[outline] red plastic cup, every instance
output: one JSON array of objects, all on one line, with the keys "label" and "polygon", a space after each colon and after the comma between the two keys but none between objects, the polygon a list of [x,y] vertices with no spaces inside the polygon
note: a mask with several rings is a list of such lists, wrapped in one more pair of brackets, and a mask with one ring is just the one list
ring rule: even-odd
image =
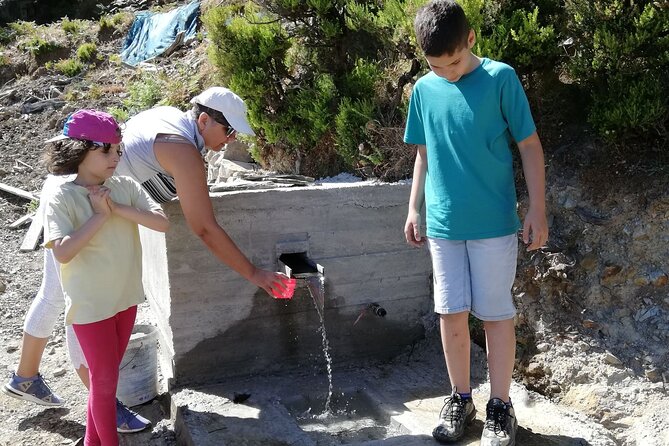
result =
[{"label": "red plastic cup", "polygon": [[273,290],[272,293],[273,297],[277,299],[291,299],[293,296],[297,281],[295,278],[288,278],[283,280],[284,290]]}]

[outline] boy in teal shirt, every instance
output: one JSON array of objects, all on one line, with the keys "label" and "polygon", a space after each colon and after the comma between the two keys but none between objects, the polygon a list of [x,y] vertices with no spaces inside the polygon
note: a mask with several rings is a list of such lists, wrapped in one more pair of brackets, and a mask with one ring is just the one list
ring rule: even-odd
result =
[{"label": "boy in teal shirt", "polygon": [[[476,412],[471,396],[470,379],[470,340],[468,322],[469,313],[482,320],[485,327],[491,390],[481,442],[485,446],[514,446],[517,423],[509,395],[515,356],[514,306],[511,291],[514,279],[518,245],[516,237],[520,224],[517,214],[511,147],[512,139],[518,144],[528,189],[530,205],[523,226],[523,238],[528,250],[538,249],[547,241],[548,231],[545,210],[545,180],[543,152],[522,86],[514,70],[508,65],[474,55],[471,51],[475,43],[475,36],[461,7],[452,0],[433,0],[418,11],[414,24],[417,40],[432,71],[416,82],[411,96],[404,141],[418,146],[408,214],[404,230],[407,242],[416,247],[428,244],[432,259],[434,278],[435,311],[440,314],[441,338],[452,389],[432,435],[440,442],[453,442],[463,437],[466,424],[474,419]],[[420,229],[420,211],[424,201],[426,209],[427,234],[425,238]]]}]

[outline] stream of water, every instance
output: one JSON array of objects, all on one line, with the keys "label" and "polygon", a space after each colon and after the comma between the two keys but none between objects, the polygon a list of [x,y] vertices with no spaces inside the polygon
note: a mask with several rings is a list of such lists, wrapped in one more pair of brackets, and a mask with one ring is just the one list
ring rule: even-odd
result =
[{"label": "stream of water", "polygon": [[324,355],[326,362],[326,366],[328,378],[328,394],[326,399],[325,406],[322,416],[328,416],[330,413],[330,407],[333,390],[332,375],[332,359],[329,352],[329,344],[326,330],[324,322],[324,308],[325,286],[325,277],[322,275],[312,277],[308,277],[306,280],[307,286],[318,312],[321,324],[320,330],[322,335],[322,343]]}]

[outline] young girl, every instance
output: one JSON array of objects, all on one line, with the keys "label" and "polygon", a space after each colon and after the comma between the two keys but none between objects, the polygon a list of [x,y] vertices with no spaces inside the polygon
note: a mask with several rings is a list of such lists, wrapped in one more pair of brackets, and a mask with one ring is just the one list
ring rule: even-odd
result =
[{"label": "young girl", "polygon": [[137,182],[127,177],[111,177],[122,155],[120,128],[111,115],[93,110],[79,110],[67,118],[62,135],[50,140],[45,158],[48,170],[55,175],[77,174],[72,181],[65,182],[49,196],[46,209],[45,246],[53,250],[54,256],[60,263],[62,287],[66,302],[65,322],[73,327],[89,367],[90,390],[87,409],[87,424],[84,445],[118,446],[115,397],[121,360],[126,349],[135,319],[137,307],[144,299],[141,277],[141,249],[137,224],[165,233],[169,222],[158,205],[146,194]]}]

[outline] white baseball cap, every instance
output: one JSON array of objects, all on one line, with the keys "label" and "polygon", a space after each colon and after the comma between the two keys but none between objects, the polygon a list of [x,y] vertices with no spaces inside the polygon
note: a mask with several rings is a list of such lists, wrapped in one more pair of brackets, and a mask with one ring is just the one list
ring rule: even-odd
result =
[{"label": "white baseball cap", "polygon": [[246,117],[247,113],[247,109],[243,100],[237,95],[229,89],[222,87],[211,87],[191,99],[191,104],[199,104],[221,112],[229,123],[237,132],[255,136],[254,132],[251,128]]}]

